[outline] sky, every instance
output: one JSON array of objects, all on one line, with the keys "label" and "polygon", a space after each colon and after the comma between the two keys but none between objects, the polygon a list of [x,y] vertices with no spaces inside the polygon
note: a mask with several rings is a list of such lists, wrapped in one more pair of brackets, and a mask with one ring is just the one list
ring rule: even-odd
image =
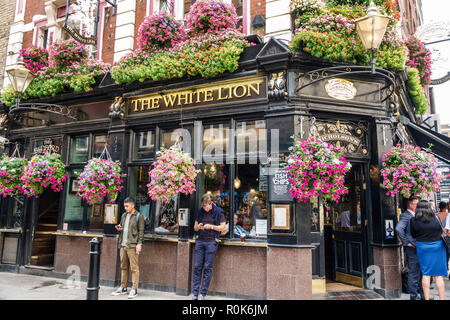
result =
[{"label": "sky", "polygon": [[[450,0],[422,0],[422,8],[424,20],[424,24],[441,21],[450,22]],[[447,83],[433,86],[435,101],[436,111],[440,116],[440,120],[441,124],[450,124],[450,81],[445,82]],[[442,55],[448,57],[444,63],[439,64],[439,77],[431,76],[432,80],[440,77],[450,71],[450,40],[432,46],[438,48]]]}]

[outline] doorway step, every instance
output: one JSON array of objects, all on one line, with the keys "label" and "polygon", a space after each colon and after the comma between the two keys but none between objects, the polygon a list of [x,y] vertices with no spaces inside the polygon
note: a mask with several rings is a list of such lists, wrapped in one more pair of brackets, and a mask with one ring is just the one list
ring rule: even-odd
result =
[{"label": "doorway step", "polygon": [[378,294],[372,290],[360,288],[355,286],[336,282],[328,280],[326,282],[326,293],[314,293],[312,296],[313,300],[384,300],[384,297]]}]

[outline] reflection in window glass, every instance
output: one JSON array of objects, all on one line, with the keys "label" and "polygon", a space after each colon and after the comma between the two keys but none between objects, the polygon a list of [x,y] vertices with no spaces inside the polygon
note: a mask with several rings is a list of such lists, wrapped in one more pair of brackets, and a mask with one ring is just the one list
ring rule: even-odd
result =
[{"label": "reflection in window glass", "polygon": [[25,200],[25,196],[24,195],[20,195],[18,196],[13,198],[13,203],[14,203],[13,207],[12,218],[12,228],[21,228],[22,224],[23,212],[23,205]]},{"label": "reflection in window glass", "polygon": [[154,232],[157,234],[167,234],[178,235],[178,219],[177,215],[179,202],[179,197],[177,196],[170,200],[165,203],[157,201],[156,206],[155,223],[155,227]]},{"label": "reflection in window glass", "polygon": [[320,216],[319,201],[318,197],[312,197],[310,201],[311,201],[312,210],[311,219],[311,232],[320,232]]},{"label": "reflection in window glass", "polygon": [[223,155],[228,154],[229,150],[229,135],[230,133],[228,124],[219,124],[217,125],[208,125],[204,126],[203,139],[203,158],[205,162],[210,162],[214,161],[223,162]]},{"label": "reflection in window glass", "polygon": [[147,185],[149,182],[149,174],[150,166],[139,166],[130,168],[130,173],[129,177],[130,181],[130,186],[129,195],[135,199],[135,206],[138,211],[145,217],[146,224],[145,225],[145,230],[148,231],[149,225],[149,218],[151,210],[152,201],[148,196],[148,190]]},{"label": "reflection in window glass", "polygon": [[[201,171],[198,177],[199,181],[199,192],[197,194],[199,202],[203,194],[209,194],[214,204],[222,209],[228,226],[227,230],[229,230],[230,195],[229,187],[230,167],[229,165],[214,163],[202,164]],[[228,235],[225,232],[223,236]]]},{"label": "reflection in window glass", "polygon": [[161,134],[160,143],[161,147],[166,148],[176,148],[189,154],[190,154],[190,144],[189,146],[190,141],[184,141],[183,135],[186,139],[190,136],[189,131],[185,129],[175,129],[173,130],[162,130]]},{"label": "reflection in window glass", "polygon": [[360,183],[364,179],[361,175],[361,165],[355,163],[345,177],[345,185],[348,187],[349,193],[341,197],[339,203],[333,203],[331,206],[331,210],[327,214],[334,230],[340,231],[361,232],[361,194]]},{"label": "reflection in window glass", "polygon": [[109,147],[110,141],[107,141],[107,136],[105,135],[98,135],[94,137],[94,148],[93,157],[96,158],[100,157],[105,147],[105,144],[107,142],[108,145],[108,149]]},{"label": "reflection in window glass", "polygon": [[167,13],[171,13],[169,12],[170,8],[170,5],[169,0],[161,0],[159,1],[160,5],[160,6],[159,10],[161,13],[165,12]]},{"label": "reflection in window glass", "polygon": [[267,188],[266,177],[261,175],[264,171],[258,165],[247,164],[236,166],[236,178],[233,182],[234,187],[235,201],[233,209],[235,216],[234,218],[237,223],[234,229],[234,237],[240,237],[241,232],[245,234],[247,238],[262,239],[267,237]]},{"label": "reflection in window glass", "polygon": [[243,17],[243,0],[232,0],[232,3],[236,9],[236,13],[239,18],[237,26],[238,29],[242,27]]},{"label": "reflection in window glass", "polygon": [[155,135],[154,131],[144,131],[135,133],[134,150],[133,159],[144,159],[153,158],[155,149]]},{"label": "reflection in window glass", "polygon": [[261,156],[267,155],[266,154],[267,147],[266,142],[266,125],[264,120],[260,120],[256,121],[242,122],[237,123],[236,142],[236,153],[238,156],[247,154],[255,156],[259,154]]},{"label": "reflection in window glass", "polygon": [[76,195],[77,189],[78,191],[78,186],[76,178],[82,173],[82,169],[78,169],[69,171],[69,177],[68,182],[69,186],[66,188],[66,192],[65,211],[63,223],[63,230],[82,230],[83,214],[84,206],[81,199]]},{"label": "reflection in window glass", "polygon": [[83,163],[88,161],[88,152],[89,138],[88,136],[84,136],[82,137],[76,137],[72,138],[70,157],[70,162],[73,163]]}]

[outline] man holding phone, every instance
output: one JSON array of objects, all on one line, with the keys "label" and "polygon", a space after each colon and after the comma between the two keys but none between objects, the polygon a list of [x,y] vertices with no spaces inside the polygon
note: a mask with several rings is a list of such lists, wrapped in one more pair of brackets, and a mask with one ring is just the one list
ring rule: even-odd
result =
[{"label": "man holding phone", "polygon": [[[210,281],[211,281],[213,264],[221,232],[225,231],[226,223],[223,210],[212,203],[211,197],[207,194],[204,194],[201,199],[201,206],[194,224],[194,231],[198,232],[198,239],[196,240],[194,252],[194,270],[193,275],[192,294],[189,299],[192,300],[204,300],[207,293]],[[200,283],[203,270],[202,287],[200,291]]]},{"label": "man holding phone", "polygon": [[128,281],[129,277],[129,270],[131,265],[132,281],[132,289],[127,297],[131,300],[137,296],[137,289],[139,282],[139,266],[138,262],[139,255],[142,249],[142,245],[144,240],[144,235],[145,221],[144,216],[135,209],[135,203],[133,198],[127,197],[124,201],[125,214],[122,215],[120,224],[115,226],[116,229],[119,233],[118,245],[120,249],[121,269],[121,287],[112,293],[113,296],[127,294]]}]

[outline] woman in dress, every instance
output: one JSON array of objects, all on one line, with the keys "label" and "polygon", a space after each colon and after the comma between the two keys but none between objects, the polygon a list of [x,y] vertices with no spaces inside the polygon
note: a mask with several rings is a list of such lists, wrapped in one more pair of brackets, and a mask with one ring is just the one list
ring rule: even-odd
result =
[{"label": "woman in dress", "polygon": [[422,284],[425,300],[430,300],[430,281],[432,276],[434,278],[438,292],[440,300],[445,300],[445,287],[443,277],[447,275],[447,267],[446,250],[441,237],[443,232],[440,220],[432,210],[428,201],[423,200],[418,203],[414,218],[411,219],[411,234],[416,240],[417,255],[422,273]]}]

